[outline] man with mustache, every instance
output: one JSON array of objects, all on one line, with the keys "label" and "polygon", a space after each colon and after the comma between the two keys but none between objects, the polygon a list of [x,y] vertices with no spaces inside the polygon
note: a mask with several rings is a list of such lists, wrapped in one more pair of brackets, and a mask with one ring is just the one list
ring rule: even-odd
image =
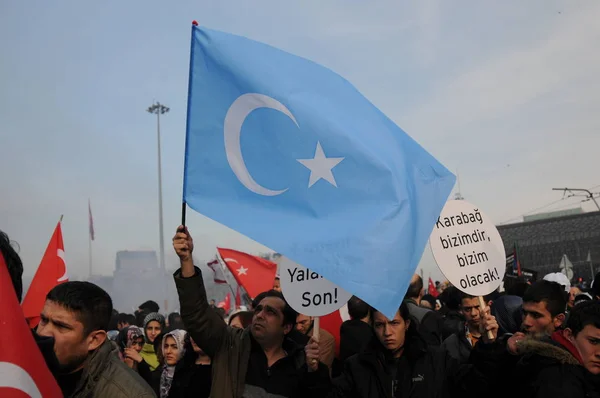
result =
[{"label": "man with mustache", "polygon": [[186,227],[180,226],[173,240],[173,246],[180,259],[181,268],[174,275],[180,301],[181,315],[190,335],[212,360],[212,398],[249,397],[300,397],[319,396],[330,380],[327,367],[319,362],[319,350],[317,342],[312,338],[304,349],[286,336],[293,328],[296,322],[296,313],[287,303],[280,292],[272,290],[263,294],[255,306],[251,325],[245,329],[234,328],[227,326],[214,310],[210,309],[201,272],[193,265],[192,254],[194,243]]}]

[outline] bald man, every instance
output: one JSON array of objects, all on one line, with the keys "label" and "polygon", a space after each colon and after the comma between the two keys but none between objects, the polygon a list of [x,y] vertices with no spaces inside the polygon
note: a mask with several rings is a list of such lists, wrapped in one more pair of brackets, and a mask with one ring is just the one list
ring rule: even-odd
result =
[{"label": "bald man", "polygon": [[437,346],[441,345],[443,338],[442,334],[443,326],[443,317],[438,313],[429,309],[421,307],[420,303],[424,293],[422,278],[416,273],[412,278],[409,288],[406,294],[405,301],[408,307],[411,317],[416,321],[419,332],[421,336],[428,345]]}]

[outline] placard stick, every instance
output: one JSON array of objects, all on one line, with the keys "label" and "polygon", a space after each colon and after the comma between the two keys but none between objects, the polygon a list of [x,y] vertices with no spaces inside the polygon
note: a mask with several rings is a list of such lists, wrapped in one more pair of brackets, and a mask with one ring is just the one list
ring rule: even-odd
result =
[{"label": "placard stick", "polygon": [[[484,313],[485,307],[486,309],[486,304],[484,300],[483,296],[478,296],[480,308],[480,310],[481,316],[480,314],[481,319],[483,319]],[[488,339],[493,340],[494,338],[492,330],[488,331],[487,332]]]},{"label": "placard stick", "polygon": [[314,338],[316,342],[319,342],[320,334],[320,317],[314,317],[313,332],[313,338]]}]

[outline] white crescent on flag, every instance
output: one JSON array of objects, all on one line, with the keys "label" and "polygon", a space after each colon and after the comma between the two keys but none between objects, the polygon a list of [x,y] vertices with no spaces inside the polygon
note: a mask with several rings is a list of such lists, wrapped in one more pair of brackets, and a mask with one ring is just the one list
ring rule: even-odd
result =
[{"label": "white crescent on flag", "polygon": [[65,259],[65,254],[63,250],[62,249],[58,249],[57,252],[57,257],[59,257],[62,261],[64,265],[65,271],[63,275],[58,280],[57,278],[57,282],[61,282],[68,281],[68,276],[66,264]]},{"label": "white crescent on flag", "polygon": [[0,362],[0,388],[10,388],[18,390],[28,395],[32,398],[42,398],[42,395],[32,377],[22,368],[12,363],[6,362]]}]

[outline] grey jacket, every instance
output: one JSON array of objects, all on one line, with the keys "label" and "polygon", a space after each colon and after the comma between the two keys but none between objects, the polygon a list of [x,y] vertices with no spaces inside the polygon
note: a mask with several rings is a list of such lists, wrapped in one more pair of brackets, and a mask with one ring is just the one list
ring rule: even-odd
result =
[{"label": "grey jacket", "polygon": [[81,378],[74,392],[71,396],[65,398],[151,398],[156,396],[151,388],[139,375],[124,364],[118,357],[111,342],[107,340],[91,355],[85,367]]}]

